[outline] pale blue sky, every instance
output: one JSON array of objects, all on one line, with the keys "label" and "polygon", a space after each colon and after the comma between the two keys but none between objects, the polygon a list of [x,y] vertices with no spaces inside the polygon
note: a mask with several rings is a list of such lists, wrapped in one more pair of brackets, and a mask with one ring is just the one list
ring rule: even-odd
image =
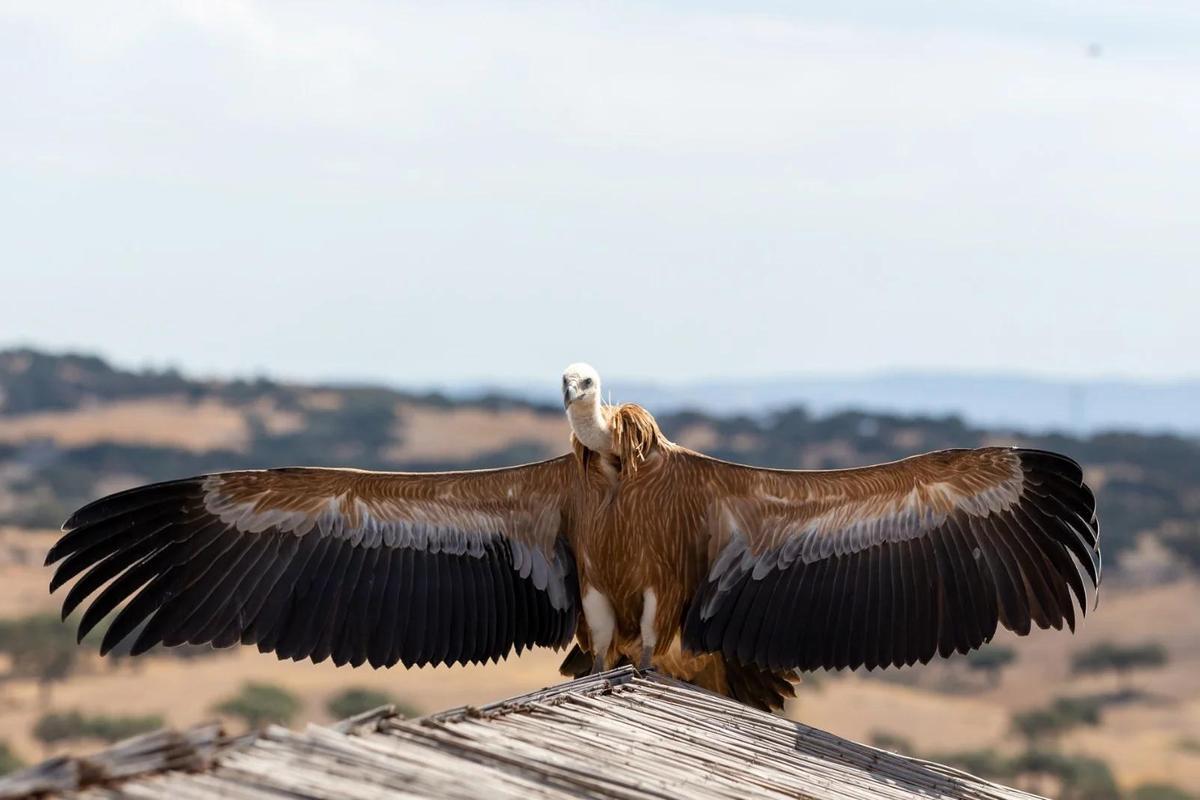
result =
[{"label": "pale blue sky", "polygon": [[590,360],[608,374],[665,380],[914,368],[1167,378],[1200,373],[1200,4],[1165,0],[941,3],[282,3],[230,2],[53,3],[0,1],[0,343],[95,350],[127,364],[173,364],[204,373],[265,373],[302,378],[368,378],[400,383],[553,377],[569,361]]}]

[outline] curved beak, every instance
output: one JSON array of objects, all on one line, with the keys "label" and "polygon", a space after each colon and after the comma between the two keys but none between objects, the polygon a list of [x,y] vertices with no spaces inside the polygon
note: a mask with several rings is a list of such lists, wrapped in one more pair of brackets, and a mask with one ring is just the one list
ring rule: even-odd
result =
[{"label": "curved beak", "polygon": [[568,408],[580,395],[577,384],[573,381],[563,383],[563,401],[564,409]]}]

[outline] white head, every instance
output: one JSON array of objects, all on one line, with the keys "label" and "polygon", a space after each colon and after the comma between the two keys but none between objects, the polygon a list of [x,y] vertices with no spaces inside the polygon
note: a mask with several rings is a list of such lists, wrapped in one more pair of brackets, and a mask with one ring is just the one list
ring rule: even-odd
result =
[{"label": "white head", "polygon": [[569,365],[563,372],[562,381],[562,388],[564,408],[568,409],[578,401],[586,401],[589,405],[598,403],[600,396],[600,378],[595,369],[588,364],[580,362]]}]

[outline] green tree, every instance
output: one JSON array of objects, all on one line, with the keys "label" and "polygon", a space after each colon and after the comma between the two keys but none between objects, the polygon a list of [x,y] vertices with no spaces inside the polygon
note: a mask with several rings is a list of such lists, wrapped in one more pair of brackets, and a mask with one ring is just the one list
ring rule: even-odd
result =
[{"label": "green tree", "polygon": [[1122,645],[1109,642],[1105,642],[1078,652],[1072,657],[1071,668],[1073,673],[1082,675],[1112,672],[1116,675],[1119,689],[1122,694],[1131,693],[1130,676],[1133,671],[1161,667],[1167,663],[1168,657],[1164,647],[1156,643],[1147,643],[1136,645]]},{"label": "green tree", "polygon": [[1012,720],[1014,730],[1027,740],[1031,746],[1044,743],[1048,740],[1056,739],[1065,732],[1080,726],[1098,726],[1101,720],[1102,703],[1099,699],[1090,697],[1060,697],[1046,707],[1014,714]]},{"label": "green tree", "polygon": [[970,670],[982,673],[986,676],[988,682],[993,688],[999,684],[1002,670],[1016,660],[1017,654],[1013,648],[1000,645],[993,645],[969,653],[966,657],[966,664]]},{"label": "green tree", "polygon": [[0,621],[0,651],[8,654],[11,665],[11,675],[32,678],[38,681],[40,702],[43,708],[49,704],[53,684],[65,680],[77,664],[79,653],[73,630],[52,614],[39,614],[19,619]]},{"label": "green tree", "polygon": [[293,694],[279,687],[269,684],[251,682],[244,685],[238,694],[218,704],[213,709],[218,712],[241,718],[253,729],[271,723],[288,724],[300,709],[301,703]]},{"label": "green tree", "polygon": [[345,719],[385,705],[393,705],[397,712],[407,717],[416,716],[415,710],[408,706],[398,701],[391,695],[387,693],[362,687],[353,687],[342,691],[330,698],[326,705],[326,709],[331,716],[337,719]]}]

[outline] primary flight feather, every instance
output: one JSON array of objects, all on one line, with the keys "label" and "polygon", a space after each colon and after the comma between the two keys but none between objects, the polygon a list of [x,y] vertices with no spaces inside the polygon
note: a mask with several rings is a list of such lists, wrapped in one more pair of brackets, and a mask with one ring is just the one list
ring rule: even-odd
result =
[{"label": "primary flight feather", "polygon": [[712,459],[667,441],[644,408],[602,404],[599,377],[591,367],[576,363],[563,375],[563,401],[572,429],[572,452],[540,463],[493,470],[420,474],[313,468],[227,472],[140,487],[94,501],[72,515],[46,561],[58,564],[50,589],[77,578],[64,600],[64,617],[86,602],[79,637],[114,612],[101,651],[132,635],[135,655],[159,644],[251,644],[285,658],[376,666],[482,662],[535,646],[561,647],[579,640],[563,669],[576,675],[627,661],[657,668],[762,708],[780,706],[798,670],[908,665],[977,648],[992,639],[998,624],[1023,635],[1035,626],[1073,629],[1101,578],[1095,500],[1072,459],[1044,451],[1001,447],[941,451],[862,469],[803,471],[761,469]]}]

